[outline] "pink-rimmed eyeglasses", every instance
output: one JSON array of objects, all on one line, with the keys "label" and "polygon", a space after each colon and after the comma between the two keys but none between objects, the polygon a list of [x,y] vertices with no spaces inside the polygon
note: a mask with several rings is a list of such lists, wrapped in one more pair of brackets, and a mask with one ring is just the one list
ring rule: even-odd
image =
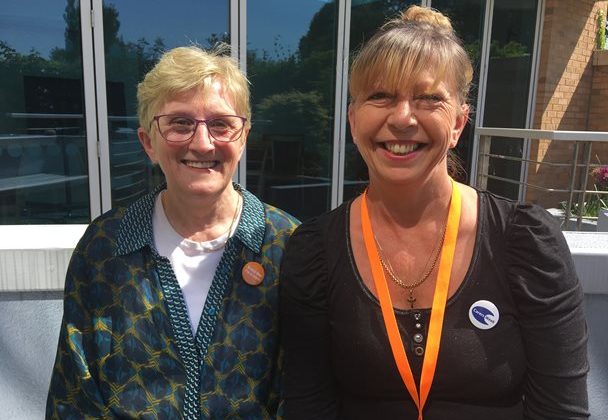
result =
[{"label": "pink-rimmed eyeglasses", "polygon": [[168,114],[170,115],[159,115],[154,117],[152,121],[156,121],[159,132],[165,141],[169,143],[179,144],[191,141],[194,136],[199,124],[205,124],[210,135],[215,141],[227,143],[236,141],[240,138],[244,130],[246,119],[245,117],[230,115],[223,115],[204,120],[200,120],[182,115]]}]

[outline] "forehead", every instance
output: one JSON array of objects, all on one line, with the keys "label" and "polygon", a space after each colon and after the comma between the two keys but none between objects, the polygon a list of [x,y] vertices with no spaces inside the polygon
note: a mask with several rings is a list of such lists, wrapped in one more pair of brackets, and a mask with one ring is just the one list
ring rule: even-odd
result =
[{"label": "forehead", "polygon": [[213,112],[234,112],[235,107],[235,103],[231,95],[225,87],[221,80],[213,80],[202,85],[185,91],[179,92],[169,96],[161,105],[160,109],[165,110],[175,108],[190,107],[207,109]]},{"label": "forehead", "polygon": [[454,83],[451,83],[430,70],[421,70],[418,74],[408,77],[393,78],[389,77],[379,77],[370,82],[368,86],[364,86],[360,94],[368,94],[374,91],[381,91],[397,95],[404,95],[410,93],[424,92],[428,93],[433,92],[440,92],[450,97],[455,96]]},{"label": "forehead", "polygon": [[429,70],[422,70],[414,74],[413,74],[408,77],[390,78],[392,77],[378,77],[372,88],[382,88],[389,91],[398,91],[417,90],[422,89],[426,90],[436,88],[447,88],[446,83],[440,77]]},{"label": "forehead", "polygon": [[377,57],[370,65],[362,68],[358,75],[352,80],[351,91],[353,98],[372,90],[381,89],[388,92],[394,93],[417,89],[433,90],[439,88],[451,92],[455,90],[456,78],[446,62],[435,56],[398,56],[392,57],[389,53],[388,57]]}]

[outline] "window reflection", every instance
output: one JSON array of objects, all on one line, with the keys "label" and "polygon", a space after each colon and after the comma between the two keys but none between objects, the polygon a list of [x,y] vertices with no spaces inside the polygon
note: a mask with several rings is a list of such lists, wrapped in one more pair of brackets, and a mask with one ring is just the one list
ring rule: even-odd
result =
[{"label": "window reflection", "polygon": [[209,48],[221,41],[229,43],[229,1],[202,2],[193,0],[174,0],[170,3],[157,0],[147,2],[144,8],[141,3],[127,0],[104,1],[103,8],[106,84],[112,200],[112,206],[126,205],[148,192],[165,179],[158,166],[151,165],[140,144],[137,135],[138,126],[136,90],[138,84],[166,50],[183,45],[197,45],[203,48]]},{"label": "window reflection", "polygon": [[[369,39],[388,18],[396,15],[412,4],[420,4],[420,1],[404,1],[366,0],[353,0],[351,7],[350,46],[349,50],[351,55],[360,49],[364,41]],[[345,161],[343,199],[345,201],[360,194],[367,185],[368,177],[367,167],[358,152],[353,142],[351,133],[347,123],[345,151]]]},{"label": "window reflection", "polygon": [[[525,128],[528,108],[529,86],[531,74],[533,46],[537,5],[537,1],[519,0],[500,0],[495,2],[492,26],[492,35],[487,80],[485,112],[483,125],[487,127]],[[516,161],[490,159],[489,175],[520,181],[521,162]],[[490,153],[521,158],[523,153],[523,140],[492,142]],[[513,199],[518,199],[519,185],[495,179],[489,179],[487,185],[488,190]]]},{"label": "window reflection", "polygon": [[247,65],[248,76],[252,84],[253,123],[247,146],[247,188],[259,196],[262,200],[279,207],[302,219],[317,215],[329,209],[330,205],[336,58],[337,5],[335,1],[273,1],[249,0],[248,4]]},{"label": "window reflection", "polygon": [[[482,0],[432,0],[432,7],[447,15],[451,20],[454,29],[463,42],[464,48],[468,53],[473,65],[474,73],[468,101],[474,111],[477,101],[481,55],[481,45],[483,36],[485,7],[486,2]],[[470,112],[468,122],[454,151],[463,166],[464,172],[460,177],[460,181],[468,183],[471,178],[470,170],[472,163],[472,150],[474,138],[474,128],[476,124],[476,113]]]},{"label": "window reflection", "polygon": [[80,16],[76,1],[57,2],[39,1],[7,2],[0,13],[0,224],[88,223],[89,219],[88,179],[83,94],[80,31]]}]

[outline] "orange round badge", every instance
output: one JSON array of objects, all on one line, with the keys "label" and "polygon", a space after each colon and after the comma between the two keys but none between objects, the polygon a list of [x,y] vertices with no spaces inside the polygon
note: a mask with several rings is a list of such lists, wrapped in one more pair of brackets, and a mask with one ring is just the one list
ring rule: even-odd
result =
[{"label": "orange round badge", "polygon": [[249,262],[245,264],[242,270],[242,276],[244,281],[248,284],[254,286],[261,284],[264,278],[265,271],[263,267],[260,263],[256,262]]}]

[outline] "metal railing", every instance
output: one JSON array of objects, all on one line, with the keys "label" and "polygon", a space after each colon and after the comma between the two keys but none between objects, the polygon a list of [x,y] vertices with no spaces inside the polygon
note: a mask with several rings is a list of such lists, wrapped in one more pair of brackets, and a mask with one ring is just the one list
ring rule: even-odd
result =
[{"label": "metal railing", "polygon": [[[603,150],[604,162],[592,162],[592,147],[600,143],[608,143],[608,132],[574,131],[562,131],[523,129],[476,127],[475,134],[479,136],[478,159],[476,169],[475,185],[482,189],[487,189],[489,180],[494,180],[505,183],[519,186],[519,201],[526,201],[527,190],[536,190],[551,194],[566,194],[568,198],[563,205],[563,218],[562,227],[569,229],[574,226],[576,230],[581,230],[583,222],[587,220],[597,220],[597,217],[584,215],[583,210],[589,197],[595,196],[608,199],[608,191],[587,189],[590,171],[594,168],[602,166],[608,166],[608,147]],[[552,142],[568,142],[573,143],[571,159],[568,161],[556,162],[528,158],[531,140],[548,140]],[[529,173],[530,165],[536,165],[543,167],[561,168],[568,171],[569,177],[568,185],[554,185],[550,186],[529,182]],[[521,166],[518,179],[509,178],[495,173],[491,173],[496,161],[511,162],[518,162]],[[519,156],[510,155],[494,151],[492,145],[492,141],[522,141]]]}]

